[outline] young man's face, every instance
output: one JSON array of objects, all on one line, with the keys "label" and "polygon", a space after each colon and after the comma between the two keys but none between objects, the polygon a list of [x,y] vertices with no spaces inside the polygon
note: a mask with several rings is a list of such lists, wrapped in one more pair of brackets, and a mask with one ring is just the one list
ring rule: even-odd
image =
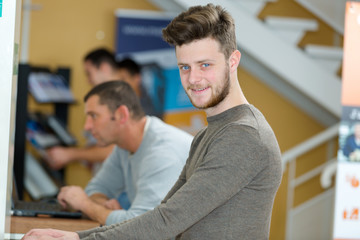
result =
[{"label": "young man's face", "polygon": [[88,60],[84,62],[84,69],[89,83],[93,86],[95,86],[106,81],[105,77],[104,74],[101,70],[101,69],[95,66],[91,61]]},{"label": "young man's face", "polygon": [[198,108],[202,109],[217,108],[221,108],[221,104],[227,96],[229,92],[230,83],[229,74],[229,66],[227,60],[222,52],[220,52],[219,43],[215,40],[211,38],[204,38],[206,39],[197,40],[190,43],[179,46],[176,47],[176,53],[179,69],[181,81],[184,88],[193,105]]},{"label": "young man's face", "polygon": [[96,138],[98,145],[102,146],[106,146],[110,144],[116,143],[117,139],[116,138],[117,134],[116,133],[116,122],[114,118],[114,115],[109,109],[106,105],[99,104],[99,96],[93,95],[86,101],[85,106],[86,119],[84,129],[91,132],[94,138]]}]

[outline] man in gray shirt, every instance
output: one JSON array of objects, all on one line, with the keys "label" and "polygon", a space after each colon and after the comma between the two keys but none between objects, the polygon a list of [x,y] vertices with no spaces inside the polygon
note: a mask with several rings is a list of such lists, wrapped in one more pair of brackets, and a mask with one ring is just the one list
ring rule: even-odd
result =
[{"label": "man in gray shirt", "polygon": [[235,28],[233,19],[222,7],[209,5],[192,7],[175,18],[163,31],[163,38],[175,47],[182,85],[194,106],[205,111],[207,115],[208,127],[197,134],[192,143],[188,160],[179,178],[160,205],[153,210],[124,223],[75,233],[55,230],[33,230],[25,236],[45,235],[69,239],[155,239],[169,239],[173,237],[177,239],[268,239],[273,202],[282,177],[281,155],[275,135],[263,115],[247,101],[241,89],[237,75],[237,69],[242,54],[236,49]]}]

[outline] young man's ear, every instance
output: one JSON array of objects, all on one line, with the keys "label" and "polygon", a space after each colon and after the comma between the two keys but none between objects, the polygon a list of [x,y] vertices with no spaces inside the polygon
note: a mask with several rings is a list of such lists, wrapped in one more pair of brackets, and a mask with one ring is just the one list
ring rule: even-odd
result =
[{"label": "young man's ear", "polygon": [[238,66],[240,62],[241,56],[241,55],[240,51],[236,50],[230,55],[229,61],[230,71],[231,72],[237,71]]},{"label": "young man's ear", "polygon": [[124,123],[129,119],[130,115],[129,109],[124,105],[122,105],[118,107],[115,112],[113,118],[112,116],[112,120],[116,121],[120,121],[120,123]]}]

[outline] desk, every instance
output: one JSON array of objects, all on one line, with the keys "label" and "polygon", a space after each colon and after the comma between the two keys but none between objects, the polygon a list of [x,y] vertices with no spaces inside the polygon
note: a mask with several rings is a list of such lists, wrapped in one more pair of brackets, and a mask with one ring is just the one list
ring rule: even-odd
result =
[{"label": "desk", "polygon": [[86,219],[75,219],[61,218],[39,217],[27,217],[11,216],[11,220],[10,233],[25,233],[34,228],[53,228],[61,230],[70,231],[75,231],[84,230],[100,226],[99,223]]}]

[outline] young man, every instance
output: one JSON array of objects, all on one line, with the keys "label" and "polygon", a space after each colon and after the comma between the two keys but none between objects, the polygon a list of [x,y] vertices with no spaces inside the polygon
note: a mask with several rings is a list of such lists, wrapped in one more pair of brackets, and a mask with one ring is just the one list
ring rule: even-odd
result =
[{"label": "young man", "polygon": [[117,70],[120,77],[117,78],[125,81],[130,84],[138,96],[139,96],[141,105],[144,110],[145,114],[157,117],[161,119],[163,118],[163,106],[154,104],[155,101],[150,97],[144,86],[142,82],[141,69],[140,65],[139,65],[133,60],[129,58],[123,58],[117,65]]},{"label": "young man", "polygon": [[84,67],[89,83],[95,86],[99,84],[107,81],[116,80],[122,80],[127,82],[133,88],[140,100],[143,109],[147,115],[156,116],[160,118],[162,117],[162,111],[158,110],[153,104],[151,99],[144,88],[142,83],[141,72],[141,67],[136,62],[129,58],[125,58],[118,62],[116,60],[114,55],[108,50],[103,48],[99,48],[92,51],[85,56],[84,61]]},{"label": "young man", "polygon": [[[89,183],[85,191],[76,186],[63,187],[58,195],[58,200],[63,206],[82,211],[90,218],[106,225],[121,222],[142,214],[158,205],[175,182],[185,163],[190,147],[192,136],[181,130],[167,124],[155,117],[145,116],[137,97],[129,84],[123,81],[111,81],[96,86],[84,97],[86,116],[85,129],[91,132],[98,142],[98,146],[116,145],[115,149],[106,160],[97,174]],[[126,192],[131,205],[128,210],[124,210],[114,198],[124,191]]]},{"label": "young man", "polygon": [[[139,98],[143,109],[147,115],[162,117],[162,113],[156,110],[155,109],[150,98],[146,93],[141,84],[141,69],[139,65],[131,59],[127,58],[117,63],[114,56],[108,49],[100,48],[92,51],[87,54],[84,59],[84,68],[90,84],[94,86],[108,81],[117,80],[122,80],[128,83],[134,90]],[[54,169],[60,169],[72,162],[79,161],[93,163],[103,162],[113,149],[113,144],[102,148],[92,143],[92,145],[84,148],[74,147],[67,147],[57,146],[49,149],[47,152],[48,157],[46,159],[50,167]]]},{"label": "young man", "polygon": [[114,54],[108,50],[104,48],[99,48],[89,52],[84,58],[83,61],[84,69],[89,83],[93,86],[103,83],[107,81],[116,80],[121,79],[122,73],[118,69],[116,60]]},{"label": "young man", "polygon": [[26,237],[41,235],[78,239],[168,239],[176,236],[177,239],[268,239],[273,201],[281,180],[281,155],[275,135],[263,116],[256,108],[248,103],[240,87],[237,77],[237,68],[240,61],[240,52],[236,49],[235,30],[233,19],[222,7],[210,5],[193,7],[177,16],[163,31],[164,40],[175,46],[182,84],[193,104],[207,113],[208,119],[208,127],[196,135],[193,141],[187,162],[179,178],[160,205],[153,210],[122,224],[88,230],[76,233],[53,230],[35,230],[27,234]]}]

